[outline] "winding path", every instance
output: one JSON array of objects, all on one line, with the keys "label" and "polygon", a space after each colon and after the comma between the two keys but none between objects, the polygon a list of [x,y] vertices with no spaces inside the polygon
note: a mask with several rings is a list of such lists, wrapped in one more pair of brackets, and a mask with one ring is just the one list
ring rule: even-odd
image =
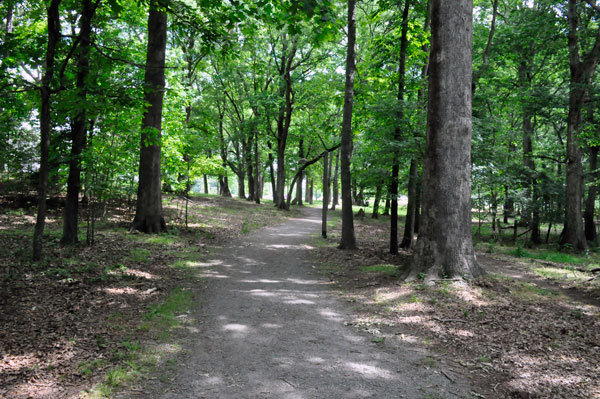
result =
[{"label": "winding path", "polygon": [[199,323],[190,333],[189,347],[184,348],[185,354],[177,365],[178,374],[174,381],[153,387],[154,393],[146,398],[174,399],[193,398],[271,398],[294,399],[323,398],[445,398],[468,397],[468,387],[460,382],[452,383],[440,373],[424,367],[425,352],[415,348],[373,344],[369,335],[343,323],[351,318],[349,305],[340,300],[329,286],[329,281],[322,279],[310,264],[310,241],[320,230],[320,210],[306,209],[303,217],[289,220],[283,225],[263,229],[246,236],[243,242],[215,250],[203,266],[206,285],[199,294],[203,302],[193,316]]}]

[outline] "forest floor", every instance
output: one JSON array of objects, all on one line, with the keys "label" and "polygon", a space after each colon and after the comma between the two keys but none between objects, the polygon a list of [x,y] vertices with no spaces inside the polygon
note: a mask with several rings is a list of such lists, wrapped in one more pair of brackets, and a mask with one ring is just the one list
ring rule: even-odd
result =
[{"label": "forest floor", "polygon": [[510,249],[484,244],[477,257],[489,274],[469,284],[444,281],[428,286],[419,282],[405,283],[398,279],[399,270],[409,262],[409,254],[387,255],[387,220],[356,219],[356,230],[360,251],[338,251],[339,214],[332,213],[327,240],[320,238],[320,211],[312,209],[282,213],[269,206],[212,197],[196,197],[190,204],[189,229],[182,228],[182,202],[168,202],[170,232],[156,236],[126,233],[132,215],[123,209],[114,209],[99,223],[94,247],[60,248],[59,212],[50,218],[45,243],[47,256],[37,264],[29,261],[33,213],[4,206],[0,222],[0,398],[98,398],[273,397],[398,397],[403,391],[407,398],[600,398],[600,382],[597,377],[600,360],[600,288],[585,269],[595,267],[593,257],[575,265],[552,261],[532,250]]},{"label": "forest floor", "polygon": [[[268,205],[259,206],[245,201],[197,196],[190,203],[188,230],[183,225],[183,201],[165,199],[165,211],[170,229],[164,234],[152,236],[127,233],[133,216],[131,210],[121,206],[112,206],[96,224],[95,245],[61,248],[59,241],[61,236],[60,209],[51,209],[44,238],[45,256],[40,262],[31,262],[31,246],[35,209],[13,208],[15,204],[0,200],[0,399],[47,398],[108,398],[135,379],[170,363],[172,331],[182,324],[181,316],[196,304],[196,280],[193,276],[192,266],[207,255],[210,247],[239,240],[259,228],[284,221],[287,216]],[[85,233],[84,225],[79,232]],[[85,243],[85,234],[80,239]]]},{"label": "forest floor", "polygon": [[547,252],[503,247],[492,244],[482,245],[476,256],[488,275],[467,284],[443,281],[428,286],[420,282],[408,283],[398,280],[399,273],[410,261],[409,252],[394,256],[387,253],[389,239],[388,218],[376,220],[366,218],[355,220],[355,228],[360,250],[346,253],[335,248],[339,241],[340,227],[339,218],[329,223],[329,239],[315,241],[322,270],[354,306],[355,315],[352,324],[373,334],[391,345],[406,342],[429,348],[434,354],[422,366],[438,370],[452,379],[468,378],[477,397],[499,398],[600,398],[600,286],[596,277],[585,270],[598,267],[598,256],[590,256],[587,260],[566,255],[554,257],[577,260],[576,265],[549,261]]}]

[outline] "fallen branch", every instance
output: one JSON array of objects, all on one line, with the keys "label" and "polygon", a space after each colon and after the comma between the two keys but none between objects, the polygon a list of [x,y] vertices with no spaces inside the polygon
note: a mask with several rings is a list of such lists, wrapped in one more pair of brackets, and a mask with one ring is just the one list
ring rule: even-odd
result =
[{"label": "fallen branch", "polygon": [[443,370],[440,370],[443,375],[447,378],[453,383],[456,383],[456,381],[449,375]]}]

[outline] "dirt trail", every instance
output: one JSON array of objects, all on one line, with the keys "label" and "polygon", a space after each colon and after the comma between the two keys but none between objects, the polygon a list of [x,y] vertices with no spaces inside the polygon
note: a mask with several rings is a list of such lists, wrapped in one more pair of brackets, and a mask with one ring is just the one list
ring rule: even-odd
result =
[{"label": "dirt trail", "polygon": [[319,276],[310,265],[310,237],[320,231],[320,210],[306,209],[304,217],[289,220],[286,224],[253,232],[238,244],[226,246],[215,251],[203,265],[203,275],[206,286],[198,290],[201,305],[192,316],[199,322],[191,328],[177,366],[177,376],[169,383],[145,383],[144,391],[153,393],[145,395],[138,391],[135,397],[168,399],[191,398],[385,398],[468,398],[470,390],[467,383],[454,376],[454,383],[436,370],[425,367],[426,352],[416,347],[371,343],[371,336],[343,323],[351,318],[349,304],[342,302],[331,288],[328,281]]}]

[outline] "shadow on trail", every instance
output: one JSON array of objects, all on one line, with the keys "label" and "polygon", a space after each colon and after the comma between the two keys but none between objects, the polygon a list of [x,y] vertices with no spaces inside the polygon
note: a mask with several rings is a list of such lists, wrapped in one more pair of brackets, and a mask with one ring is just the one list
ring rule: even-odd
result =
[{"label": "shadow on trail", "polygon": [[206,300],[196,316],[204,322],[187,359],[182,362],[183,369],[176,384],[166,389],[162,398],[396,398],[465,397],[466,387],[450,386],[450,382],[438,373],[423,368],[424,352],[416,349],[393,353],[370,342],[370,338],[345,325],[344,321],[349,319],[346,308],[333,294],[328,281],[320,279],[310,266],[310,251],[314,248],[307,244],[307,238],[319,231],[318,214],[313,210],[310,218],[294,219],[284,225],[259,231],[238,245],[227,247],[204,262],[196,264],[207,286]]}]

